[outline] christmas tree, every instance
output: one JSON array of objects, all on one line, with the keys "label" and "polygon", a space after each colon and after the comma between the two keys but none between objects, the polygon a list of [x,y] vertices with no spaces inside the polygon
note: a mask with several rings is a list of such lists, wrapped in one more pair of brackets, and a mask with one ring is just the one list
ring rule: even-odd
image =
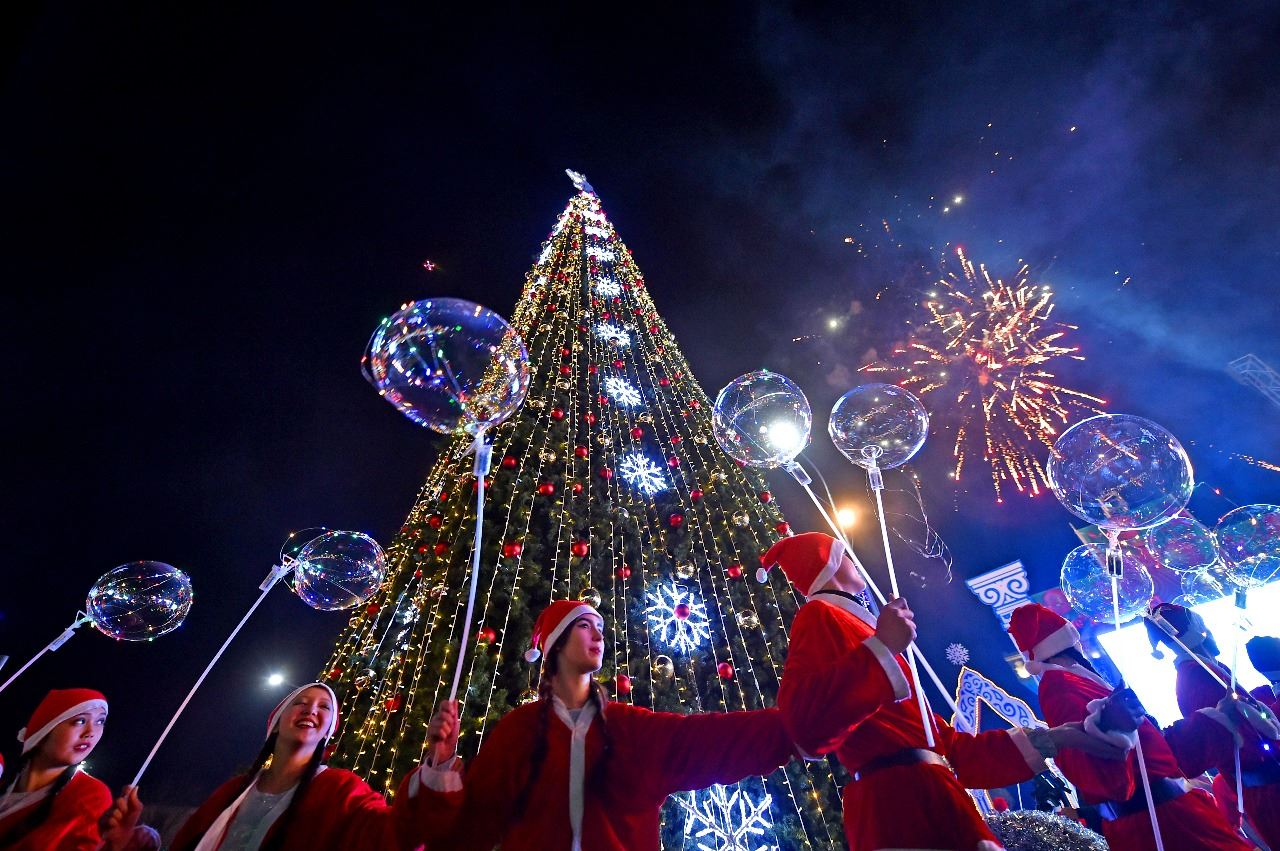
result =
[{"label": "christmas tree", "polygon": [[[406,522],[387,550],[392,574],[368,606],[354,616],[339,640],[324,676],[343,696],[335,762],[358,772],[386,794],[423,756],[427,720],[448,691],[460,643],[467,653],[459,694],[463,723],[460,752],[474,755],[491,725],[516,704],[536,699],[537,666],[523,661],[535,617],[553,598],[590,600],[606,617],[607,655],[600,677],[616,700],[679,713],[755,709],[773,705],[786,652],[788,627],[800,600],[775,570],[768,585],[752,578],[762,553],[789,529],[759,472],[738,466],[720,450],[711,432],[712,406],[658,313],[636,265],[583,177],[570,172],[579,191],[560,215],[528,277],[512,322],[527,344],[533,376],[525,406],[493,433],[493,472],[488,479],[475,628],[462,638],[475,514],[470,438],[457,438],[443,448]],[[672,798],[663,812],[664,848],[748,849],[843,847],[838,792],[830,764],[795,762],[767,777]]]}]

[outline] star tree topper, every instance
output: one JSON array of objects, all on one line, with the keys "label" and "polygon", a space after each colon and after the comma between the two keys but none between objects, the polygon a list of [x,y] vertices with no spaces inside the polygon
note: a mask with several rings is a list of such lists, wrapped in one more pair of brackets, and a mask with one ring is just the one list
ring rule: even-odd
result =
[{"label": "star tree topper", "polygon": [[595,195],[593,188],[587,180],[585,175],[570,169],[565,169],[565,173],[571,180],[576,189]]}]

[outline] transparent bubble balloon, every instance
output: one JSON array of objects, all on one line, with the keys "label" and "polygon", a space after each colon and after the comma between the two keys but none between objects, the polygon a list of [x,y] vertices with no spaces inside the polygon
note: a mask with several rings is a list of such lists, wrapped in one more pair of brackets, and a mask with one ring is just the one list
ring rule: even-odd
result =
[{"label": "transparent bubble balloon", "polygon": [[911,459],[923,445],[927,436],[929,421],[927,412],[919,400],[909,391],[892,384],[871,383],[855,387],[842,396],[832,409],[829,424],[829,433],[836,447],[853,463],[869,468],[874,464],[881,469],[895,468]]},{"label": "transparent bubble balloon", "polygon": [[746,465],[763,468],[773,468],[790,464],[809,443],[812,417],[810,404],[800,388],[784,376],[766,370],[741,375],[721,390],[716,399],[713,414],[713,431],[718,443],[727,454]]},{"label": "transparent bubble balloon", "polygon": [[1255,504],[1236,508],[1222,517],[1215,528],[1215,533],[1229,579],[1235,587],[1246,589],[1259,587],[1280,576],[1280,506],[1265,504]]},{"label": "transparent bubble balloon", "polygon": [[1192,517],[1179,516],[1145,531],[1142,537],[1144,544],[1158,565],[1179,573],[1195,573],[1208,567],[1218,559],[1217,543],[1209,529]]},{"label": "transparent bubble balloon", "polygon": [[385,554],[377,542],[362,533],[329,531],[308,542],[298,554],[291,577],[292,588],[307,604],[316,609],[328,611],[351,608],[367,601],[383,582],[387,570]]},{"label": "transparent bubble balloon", "polygon": [[[1111,577],[1105,568],[1107,547],[1104,543],[1084,544],[1069,553],[1063,563],[1060,577],[1062,589],[1073,609],[1095,621],[1111,623],[1114,617]],[[1122,574],[1117,584],[1121,623],[1146,612],[1155,589],[1152,577],[1142,564],[1121,549],[1123,563]]]},{"label": "transparent bubble balloon", "polygon": [[1052,447],[1047,464],[1048,483],[1059,501],[1076,516],[1108,530],[1143,529],[1158,525],[1179,513],[1188,502],[1194,484],[1191,462],[1175,436],[1146,418],[1120,414],[1105,414],[1086,419],[1065,430]]},{"label": "transparent bubble balloon", "polygon": [[1181,593],[1173,602],[1186,606],[1193,606],[1219,599],[1233,593],[1234,589],[1228,575],[1226,565],[1221,562],[1217,562],[1206,569],[1195,573],[1184,574],[1181,579]]},{"label": "transparent bubble balloon", "polygon": [[372,336],[361,365],[366,378],[386,400],[414,422],[444,434],[473,434],[503,422],[519,407],[527,394],[530,378],[528,355],[522,340],[501,316],[482,306],[461,299],[437,298],[410,303],[381,323]]},{"label": "transparent bubble balloon", "polygon": [[113,638],[134,641],[144,641],[169,632],[180,626],[190,610],[193,600],[191,581],[184,572],[170,565],[153,561],[138,561],[122,565],[103,575],[90,589],[86,602],[86,612],[96,629]]}]

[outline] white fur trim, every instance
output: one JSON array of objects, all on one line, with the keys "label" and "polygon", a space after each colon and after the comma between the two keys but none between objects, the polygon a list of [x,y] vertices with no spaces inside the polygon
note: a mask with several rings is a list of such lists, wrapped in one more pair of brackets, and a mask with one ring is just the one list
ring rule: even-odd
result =
[{"label": "white fur trim", "polygon": [[873,629],[876,627],[876,618],[866,608],[842,595],[818,591],[808,599],[813,600],[819,600],[845,611],[862,621]]},{"label": "white fur trim", "polygon": [[1063,651],[1072,647],[1079,643],[1080,635],[1074,626],[1068,622],[1033,646],[1029,654],[1024,654],[1032,661],[1043,663],[1047,659],[1059,654]]},{"label": "white fur trim", "polygon": [[1024,729],[1019,727],[1008,729],[1008,733],[1029,767],[1036,775],[1048,769],[1048,765],[1044,757],[1030,741]]},{"label": "white fur trim", "polygon": [[586,603],[581,603],[570,611],[547,635],[540,643],[544,647],[549,648],[553,647],[556,641],[571,624],[578,618],[587,614],[594,614],[598,617],[602,617],[594,607]]},{"label": "white fur trim", "polygon": [[835,574],[838,570],[845,552],[845,547],[842,541],[838,539],[833,539],[827,561],[805,592],[806,597],[813,594],[825,585]]},{"label": "white fur trim", "polygon": [[897,657],[874,635],[863,641],[863,646],[867,647],[874,655],[884,671],[894,691],[895,702],[900,702],[911,698],[911,688],[897,661]]},{"label": "white fur trim", "polygon": [[582,851],[582,826],[584,813],[585,754],[586,737],[596,713],[596,704],[590,700],[583,706],[575,722],[564,703],[557,696],[552,698],[555,712],[571,731],[570,769],[569,776],[569,810],[573,835],[571,851]]},{"label": "white fur trim", "polygon": [[328,725],[323,734],[323,738],[331,739],[336,731],[339,702],[332,688],[324,683],[314,682],[299,687],[289,694],[284,700],[279,703],[268,719],[267,732],[268,736],[275,730],[284,713],[294,700],[305,690],[316,687],[322,688],[328,692],[332,706]]},{"label": "white fur trim", "polygon": [[1231,735],[1235,745],[1238,747],[1242,745],[1243,741],[1243,737],[1234,723],[1230,720],[1226,714],[1214,707],[1205,707],[1197,710],[1197,712],[1213,720],[1225,728]]},{"label": "white fur trim", "polygon": [[1099,726],[1101,712],[1107,701],[1106,697],[1090,701],[1087,705],[1088,715],[1084,720],[1083,725],[1086,732],[1094,737],[1127,751],[1136,747],[1138,742],[1138,731],[1124,732],[1116,730],[1104,731]]},{"label": "white fur trim", "polygon": [[408,788],[408,794],[410,798],[415,797],[423,786],[431,791],[443,793],[457,792],[463,790],[462,774],[452,768],[459,757],[455,756],[442,765],[437,767],[430,766],[425,762],[411,775]]},{"label": "white fur trim", "polygon": [[99,708],[105,711],[109,708],[107,703],[100,699],[92,699],[75,705],[64,711],[38,730],[28,736],[25,727],[18,733],[18,740],[23,743],[22,753],[25,754],[34,748],[58,725],[80,714]]},{"label": "white fur trim", "polygon": [[793,742],[793,747],[798,755],[805,761],[811,762],[816,761],[825,761],[826,759],[825,755],[819,755],[811,754],[800,747],[797,743]]}]

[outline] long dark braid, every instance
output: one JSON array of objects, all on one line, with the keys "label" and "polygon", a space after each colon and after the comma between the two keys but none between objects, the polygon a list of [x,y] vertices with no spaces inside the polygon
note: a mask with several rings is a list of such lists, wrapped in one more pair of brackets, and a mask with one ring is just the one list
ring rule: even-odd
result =
[{"label": "long dark braid", "polygon": [[286,840],[291,824],[312,780],[318,772],[329,740],[323,738],[318,744],[301,777],[292,795],[287,808],[271,831],[272,835],[261,847],[261,851],[276,851],[281,848]]},{"label": "long dark braid", "polygon": [[[529,774],[524,784],[514,800],[511,813],[511,821],[516,821],[522,816],[546,757],[549,743],[549,729],[554,696],[553,681],[559,670],[559,654],[570,637],[570,630],[566,629],[544,656],[539,681],[538,692],[540,705],[538,723],[533,746],[529,759]],[[604,776],[604,771],[611,749],[611,740],[605,715],[608,699],[603,687],[592,678],[590,682],[589,699],[595,703],[603,737],[604,749],[600,760],[593,771],[591,786],[599,788],[598,783]]]},{"label": "long dark braid", "polygon": [[[244,777],[243,781],[232,798],[233,801],[242,794],[254,783],[273,753],[278,736],[278,732],[273,731],[267,738]],[[189,851],[197,846],[203,837],[203,833],[193,837],[189,843],[182,847],[175,846],[172,851]]]},{"label": "long dark braid", "polygon": [[[67,785],[78,770],[78,765],[70,765],[65,768],[54,781],[48,794],[41,803],[34,807],[30,813],[11,828],[4,836],[0,836],[0,848],[6,848],[14,845],[41,825],[50,815],[57,797]],[[28,768],[37,751],[33,750],[22,756],[16,770],[14,783],[10,785],[10,791],[15,787],[24,770]]]}]

